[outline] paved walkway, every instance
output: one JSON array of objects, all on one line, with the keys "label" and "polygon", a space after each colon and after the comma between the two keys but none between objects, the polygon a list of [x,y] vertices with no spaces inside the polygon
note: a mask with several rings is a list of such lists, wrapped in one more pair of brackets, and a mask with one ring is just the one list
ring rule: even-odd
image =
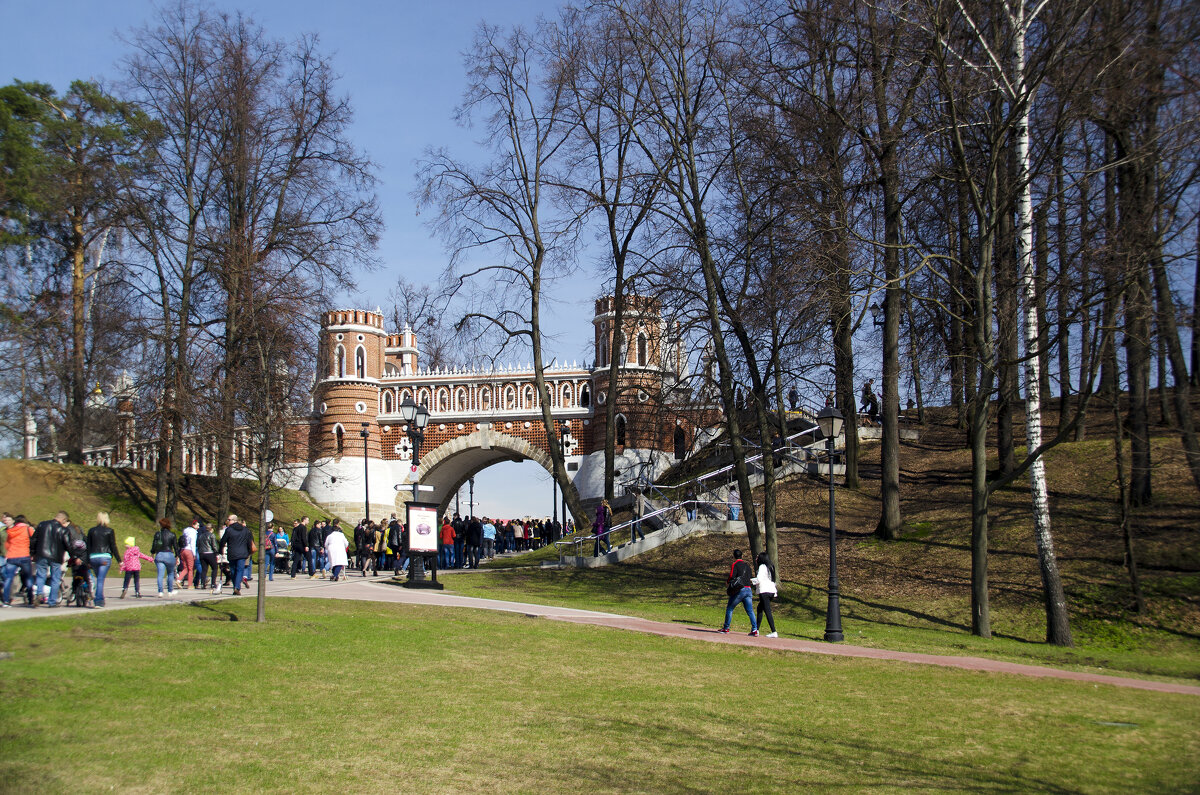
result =
[{"label": "paved walkway", "polygon": [[[836,656],[935,665],[965,670],[1059,679],[1178,694],[1200,695],[1200,686],[1124,677],[1002,661],[977,657],[924,654],[827,643],[787,637],[771,638],[719,633],[716,629],[654,621],[608,613],[553,606],[461,596],[450,592],[397,587],[386,579],[351,575],[350,579],[337,583],[319,579],[278,577],[268,584],[268,595],[313,598],[325,598],[482,609],[518,613],[529,616],[717,643]],[[119,580],[106,587],[107,605],[102,611],[68,607],[51,609],[18,607],[0,610],[0,621],[43,616],[72,616],[95,615],[107,611],[185,602],[233,598],[228,588],[218,597],[206,591],[177,590],[174,597],[155,599],[154,580],[151,576],[149,589],[143,588],[144,599],[119,599]],[[243,591],[242,599],[255,597],[256,581]]]}]

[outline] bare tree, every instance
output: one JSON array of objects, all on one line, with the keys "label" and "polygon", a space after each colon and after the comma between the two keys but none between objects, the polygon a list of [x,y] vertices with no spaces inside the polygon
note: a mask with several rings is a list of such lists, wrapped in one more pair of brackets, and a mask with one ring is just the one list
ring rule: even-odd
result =
[{"label": "bare tree", "polygon": [[[429,151],[421,167],[421,203],[438,208],[437,226],[454,254],[448,277],[451,291],[469,304],[458,328],[470,336],[496,338],[499,349],[528,346],[533,358],[534,378],[555,479],[578,528],[592,526],[566,468],[563,451],[556,432],[545,374],[542,308],[548,281],[570,269],[579,220],[574,213],[558,211],[550,196],[561,180],[555,171],[560,153],[572,134],[573,122],[562,81],[543,82],[547,52],[536,36],[520,28],[509,31],[483,25],[466,60],[470,83],[458,117],[464,121],[481,119],[491,160],[475,167],[442,151]],[[463,261],[477,250],[489,258],[483,265]]]}]

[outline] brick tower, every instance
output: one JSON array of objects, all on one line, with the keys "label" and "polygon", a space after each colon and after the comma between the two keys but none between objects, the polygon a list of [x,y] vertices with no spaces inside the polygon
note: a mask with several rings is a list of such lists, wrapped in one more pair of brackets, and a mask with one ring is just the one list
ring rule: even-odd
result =
[{"label": "brick tower", "polygon": [[380,379],[384,373],[385,350],[388,343],[382,312],[351,309],[323,312],[318,347],[318,364],[313,397],[314,417],[309,444],[313,467],[306,480],[306,487],[317,501],[330,503],[349,517],[361,515],[364,509],[364,442],[373,518],[382,518],[393,503],[392,476],[382,457],[378,416],[380,412]]}]

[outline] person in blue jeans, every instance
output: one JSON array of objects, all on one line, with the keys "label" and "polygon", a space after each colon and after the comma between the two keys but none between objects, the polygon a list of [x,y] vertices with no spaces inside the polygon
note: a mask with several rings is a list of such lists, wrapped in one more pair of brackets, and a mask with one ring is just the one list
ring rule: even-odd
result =
[{"label": "person in blue jeans", "polygon": [[47,596],[47,604],[51,607],[57,606],[59,599],[63,557],[66,550],[65,529],[71,522],[66,512],[59,511],[54,519],[39,523],[31,541],[35,568],[34,593],[35,608],[43,594],[43,587],[49,582],[49,592]]},{"label": "person in blue jeans", "polygon": [[87,539],[89,562],[93,577],[94,605],[100,609],[105,606],[104,584],[107,573],[114,560],[119,560],[121,556],[116,544],[114,531],[109,524],[109,516],[107,512],[98,512],[96,525],[88,531]]},{"label": "person in blue jeans", "polygon": [[164,595],[164,580],[167,586],[166,595],[173,595],[175,591],[175,583],[177,540],[175,533],[171,530],[169,520],[164,517],[158,520],[159,528],[153,537],[151,550],[156,566],[158,595],[161,599]]},{"label": "person in blue jeans", "polygon": [[724,623],[719,632],[729,633],[733,613],[736,606],[740,603],[744,608],[750,620],[752,628],[749,636],[758,636],[758,628],[753,603],[753,596],[751,584],[753,573],[749,564],[741,558],[741,550],[735,549],[733,553],[734,561],[731,567],[727,583],[728,602],[726,607]]}]

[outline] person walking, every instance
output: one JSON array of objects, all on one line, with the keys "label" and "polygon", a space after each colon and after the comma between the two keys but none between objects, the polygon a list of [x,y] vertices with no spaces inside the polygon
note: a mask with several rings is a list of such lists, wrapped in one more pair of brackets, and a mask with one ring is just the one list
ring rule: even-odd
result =
[{"label": "person walking", "polygon": [[694,487],[689,487],[686,493],[686,499],[685,510],[688,521],[694,521],[697,515],[696,494]]},{"label": "person walking", "polygon": [[345,571],[349,561],[348,555],[349,547],[349,541],[339,527],[335,526],[327,537],[325,543],[326,557],[330,564],[332,573],[332,581],[337,582],[345,579]]},{"label": "person walking", "polygon": [[495,549],[496,527],[486,516],[483,521],[482,529],[483,545],[483,557],[489,560],[493,560],[495,556]]},{"label": "person walking", "polygon": [[113,560],[120,557],[115,540],[115,533],[109,525],[110,516],[105,512],[98,512],[97,517],[97,525],[89,530],[87,536],[87,543],[89,558],[89,566],[93,574],[92,583],[95,607],[101,608],[105,607],[104,585],[105,579]]},{"label": "person walking", "polygon": [[[46,600],[49,607],[56,607],[59,603],[63,556],[66,550],[65,529],[70,522],[67,512],[59,511],[54,518],[39,523],[33,535],[32,546],[35,564],[34,597],[33,606],[37,607],[42,600]],[[50,593],[44,597],[42,591],[48,580]]]},{"label": "person walking", "polygon": [[291,541],[292,562],[289,576],[294,579],[298,572],[302,571],[307,563],[307,527],[308,517],[306,516],[294,523]]},{"label": "person walking", "polygon": [[157,578],[158,598],[164,598],[164,578],[167,586],[167,594],[173,596],[175,591],[176,554],[178,542],[176,535],[170,528],[170,521],[164,517],[158,520],[159,528],[153,537],[151,550],[157,571]]},{"label": "person walking", "polygon": [[275,571],[278,556],[286,554],[290,544],[290,539],[284,527],[280,526],[273,531],[270,544],[267,551],[269,555],[267,568],[268,572],[268,580],[273,582],[273,575]]},{"label": "person walking", "polygon": [[606,554],[611,551],[611,544],[608,538],[608,534],[611,527],[612,516],[611,509],[607,500],[602,500],[596,509],[594,532],[595,539],[594,548],[594,557],[599,557],[602,545]]},{"label": "person walking", "polygon": [[204,587],[206,572],[211,581],[209,587],[213,593],[218,593],[218,577],[219,573],[218,552],[218,542],[216,536],[206,524],[200,523],[196,546],[199,565],[199,582],[198,587]]},{"label": "person walking", "polygon": [[464,567],[465,560],[464,551],[466,543],[466,524],[462,518],[456,513],[451,523],[455,534],[453,554],[454,562],[453,567],[460,569]]},{"label": "person walking", "polygon": [[766,637],[776,638],[778,636],[773,618],[772,603],[778,593],[775,570],[770,561],[769,555],[764,551],[759,554],[756,560],[757,572],[755,577],[751,581],[758,591],[759,599],[756,614],[756,625],[761,627],[764,611],[771,631]]},{"label": "person walking", "polygon": [[141,598],[140,589],[140,583],[141,561],[154,562],[154,558],[141,552],[133,536],[129,536],[124,541],[125,550],[120,568],[124,575],[123,585],[120,598],[125,599],[131,581],[133,582],[135,593],[135,598]]},{"label": "person walking", "polygon": [[725,613],[724,623],[719,632],[724,633],[729,633],[734,608],[740,603],[744,608],[751,622],[752,628],[749,636],[758,636],[758,626],[753,607],[753,599],[751,587],[752,573],[750,566],[746,561],[742,559],[740,550],[736,549],[732,551],[734,559],[727,581],[727,590],[728,600]]},{"label": "person walking", "polygon": [[196,555],[196,541],[199,530],[199,518],[193,517],[190,524],[181,531],[179,542],[179,550],[178,554],[180,570],[178,581],[181,588],[188,589],[194,578]]},{"label": "person walking", "polygon": [[[241,584],[246,577],[248,561],[257,550],[251,532],[241,523],[236,515],[232,514],[227,518],[225,529],[218,546],[218,552],[227,554],[230,570],[230,578],[233,585],[233,595],[237,596],[241,595]],[[217,587],[218,595],[221,589]]]},{"label": "person walking", "polygon": [[641,540],[645,540],[645,534],[642,528],[642,521],[644,514],[644,496],[640,490],[633,493],[633,520],[631,526],[630,541]]},{"label": "person walking", "polygon": [[741,507],[740,493],[737,484],[730,485],[727,499],[729,507],[729,512],[730,520],[734,521],[738,520]]},{"label": "person walking", "polygon": [[468,524],[468,534],[466,555],[468,565],[473,569],[477,569],[479,565],[481,548],[483,535],[483,529],[482,524],[478,518],[472,515]]},{"label": "person walking", "polygon": [[[323,545],[323,535],[321,531],[321,523],[318,519],[308,531],[306,543],[307,551],[307,559],[309,567],[309,578],[311,579],[317,576],[318,567],[318,563]],[[322,571],[321,578],[325,577]]]},{"label": "person walking", "polygon": [[19,571],[21,578],[21,582],[26,591],[26,599],[30,598],[33,585],[33,573],[31,553],[31,546],[34,529],[23,514],[13,515],[6,512],[3,516],[3,524],[7,527],[6,548],[5,553],[6,561],[3,567],[2,606],[11,609],[11,599],[12,583]]},{"label": "person walking", "polygon": [[443,569],[453,568],[454,564],[454,529],[449,516],[443,516],[443,523],[440,530],[441,552],[441,559],[440,564]]}]

